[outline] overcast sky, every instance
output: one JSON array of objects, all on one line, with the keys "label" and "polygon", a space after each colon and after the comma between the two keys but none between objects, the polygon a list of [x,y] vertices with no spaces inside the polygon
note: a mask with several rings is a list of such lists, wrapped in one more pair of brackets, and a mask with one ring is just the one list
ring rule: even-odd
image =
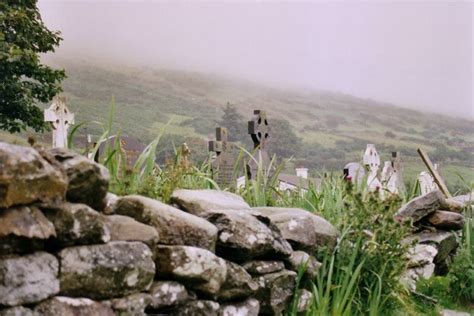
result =
[{"label": "overcast sky", "polygon": [[60,30],[64,39],[57,54],[67,57],[95,58],[96,56],[113,61],[219,73],[280,86],[301,87],[338,91],[395,103],[409,107],[465,117],[474,118],[473,85],[473,4],[469,2],[440,1],[408,2],[358,2],[352,1],[299,3],[263,1],[178,2],[172,1],[39,0],[39,6],[44,22],[52,29]]}]

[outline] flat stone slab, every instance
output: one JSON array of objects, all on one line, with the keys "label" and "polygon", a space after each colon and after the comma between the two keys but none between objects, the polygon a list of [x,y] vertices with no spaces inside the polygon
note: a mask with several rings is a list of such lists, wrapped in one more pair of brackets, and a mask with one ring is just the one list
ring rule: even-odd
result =
[{"label": "flat stone slab", "polygon": [[440,190],[435,190],[415,198],[410,201],[406,204],[401,207],[394,216],[395,219],[399,221],[403,221],[411,219],[416,222],[439,209],[445,203],[445,199]]},{"label": "flat stone slab", "polygon": [[194,301],[190,301],[180,306],[173,310],[172,315],[189,316],[220,316],[220,303],[208,300],[196,300]]},{"label": "flat stone slab", "polygon": [[217,295],[227,276],[227,266],[225,260],[221,259],[211,252],[205,249],[187,246],[172,246],[158,245],[154,248],[157,278],[171,278],[179,281],[185,284],[191,288],[206,295],[212,296]]},{"label": "flat stone slab", "polygon": [[441,229],[450,230],[458,230],[464,228],[465,220],[463,215],[458,213],[447,211],[440,211],[438,210],[428,215],[426,219],[428,223],[429,223],[437,228]]},{"label": "flat stone slab", "polygon": [[258,289],[258,284],[252,280],[252,276],[242,267],[236,264],[226,260],[227,270],[227,276],[225,281],[221,287],[218,296],[218,301],[234,301],[247,298],[253,296],[254,292]]},{"label": "flat stone slab", "polygon": [[245,262],[242,266],[246,271],[253,275],[260,275],[272,273],[280,271],[286,268],[282,261],[270,261],[256,260],[252,260],[254,261]]},{"label": "flat stone slab", "polygon": [[32,254],[19,257],[10,257],[0,258],[0,305],[11,306],[36,303],[57,294],[60,288],[58,277],[59,264],[57,259],[52,255],[45,252],[37,252]]},{"label": "flat stone slab", "polygon": [[37,207],[19,206],[4,210],[0,210],[0,255],[30,252],[42,249],[46,240],[56,236],[56,232],[53,225]]},{"label": "flat stone slab", "polygon": [[289,256],[292,250],[290,245],[283,237],[277,227],[272,224],[268,218],[261,216],[255,216],[245,210],[223,210],[221,211],[210,211],[205,214],[204,218],[216,226],[218,230],[218,235],[216,252],[220,256],[232,261],[246,261],[255,258],[284,258]]},{"label": "flat stone slab", "polygon": [[58,296],[45,301],[40,304],[35,308],[35,312],[39,315],[49,316],[68,315],[90,315],[111,316],[115,316],[114,311],[106,304],[100,303],[87,298],[74,298]]},{"label": "flat stone slab", "polygon": [[438,253],[438,250],[433,245],[425,244],[416,244],[413,248],[409,248],[408,255],[409,260],[408,265],[409,268],[418,267],[433,263],[434,259]]},{"label": "flat stone slab", "polygon": [[185,287],[185,286],[178,282],[174,281],[158,281],[153,283],[149,291],[151,298],[150,307],[154,309],[160,309],[172,306],[180,305],[186,302],[192,298]]},{"label": "flat stone slab", "polygon": [[67,179],[65,173],[54,167],[46,160],[34,149],[30,147],[20,146],[10,144],[0,141],[0,208],[7,208],[16,205],[22,205],[40,201],[41,202],[52,202],[64,199],[67,187]]},{"label": "flat stone slab", "polygon": [[218,210],[237,210],[250,209],[250,206],[238,195],[228,192],[216,190],[187,190],[181,189],[173,192],[171,199],[172,203],[174,203],[184,210],[192,214],[199,215],[209,211]]},{"label": "flat stone slab", "polygon": [[404,238],[404,242],[409,242],[415,240],[420,244],[426,244],[434,246],[438,252],[436,256],[433,261],[436,264],[442,262],[447,258],[450,253],[458,247],[458,242],[454,233],[446,231],[438,231],[434,232],[425,232]]},{"label": "flat stone slab", "polygon": [[268,217],[279,229],[286,240],[292,245],[293,249],[311,252],[317,251],[321,247],[325,247],[332,248],[335,244],[337,239],[338,233],[334,226],[323,218],[319,216],[302,209],[294,208],[260,207],[252,209]]},{"label": "flat stone slab", "polygon": [[157,231],[154,227],[139,222],[130,217],[126,216],[118,215],[111,215],[109,216],[105,216],[105,222],[110,232],[110,237],[111,241],[138,241],[142,242],[146,244],[150,247],[153,247],[159,240],[159,236]]},{"label": "flat stone slab", "polygon": [[124,315],[137,316],[141,315],[145,316],[145,310],[151,302],[151,296],[146,293],[136,293],[128,296],[109,300],[107,301],[103,301],[103,303],[110,307],[115,313],[115,315]]},{"label": "flat stone slab", "polygon": [[32,310],[28,308],[26,308],[22,306],[15,306],[17,307],[12,307],[4,309],[0,309],[0,316],[38,316],[38,314]]},{"label": "flat stone slab", "polygon": [[129,242],[117,241],[102,245],[80,246],[66,248],[59,252],[60,263],[61,267],[60,273],[61,291],[62,295],[77,297],[88,297],[94,299],[106,299],[125,296],[138,292],[147,290],[152,284],[155,274],[155,265],[153,261],[151,249],[141,242]]},{"label": "flat stone slab", "polygon": [[252,298],[248,298],[247,300],[240,302],[233,302],[221,304],[221,312],[220,316],[237,316],[235,315],[244,316],[259,316],[260,304],[256,299]]},{"label": "flat stone slab", "polygon": [[129,196],[121,197],[117,203],[115,208],[116,214],[129,216],[140,222],[153,227],[157,230],[159,237],[159,243],[169,245],[182,245],[193,246],[207,249],[214,252],[217,236],[217,228],[206,220],[155,200],[137,195],[131,195]]}]

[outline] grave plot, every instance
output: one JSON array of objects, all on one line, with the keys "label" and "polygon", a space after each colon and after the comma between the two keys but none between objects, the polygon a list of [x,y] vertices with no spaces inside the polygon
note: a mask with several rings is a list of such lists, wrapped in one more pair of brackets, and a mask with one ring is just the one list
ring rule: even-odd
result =
[{"label": "grave plot", "polygon": [[58,96],[53,99],[53,103],[51,105],[48,109],[44,110],[44,121],[50,123],[53,129],[52,136],[52,148],[67,148],[68,132],[69,127],[74,124],[74,114],[66,107],[65,102],[65,97]]}]

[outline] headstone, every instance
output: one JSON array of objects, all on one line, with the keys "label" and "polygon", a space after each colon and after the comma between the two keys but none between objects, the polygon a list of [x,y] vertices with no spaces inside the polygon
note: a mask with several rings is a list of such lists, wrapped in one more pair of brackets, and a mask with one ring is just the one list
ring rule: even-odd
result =
[{"label": "headstone", "polygon": [[265,173],[270,163],[270,159],[269,155],[267,151],[267,145],[270,137],[270,133],[271,129],[268,121],[267,116],[265,111],[258,110],[254,110],[254,116],[252,120],[248,121],[248,132],[252,139],[254,146],[255,152],[253,156],[249,161],[247,165],[247,171],[249,178],[254,178],[258,171],[258,167],[260,163]]},{"label": "headstone", "polygon": [[53,99],[53,103],[51,105],[48,109],[44,110],[44,118],[45,122],[50,122],[53,129],[52,136],[52,148],[66,148],[67,146],[68,129],[70,125],[74,124],[74,114],[66,107],[65,102],[65,97],[58,96]]},{"label": "headstone", "polygon": [[379,190],[382,186],[378,178],[378,170],[380,166],[380,158],[375,148],[375,144],[368,144],[363,158],[363,162],[366,167],[368,171],[367,181],[367,185],[370,190]]},{"label": "headstone", "polygon": [[385,161],[381,176],[381,181],[385,189],[390,192],[394,194],[398,194],[403,190],[403,186],[402,171],[400,157],[398,152],[392,152],[392,156],[391,161]]},{"label": "headstone", "polygon": [[364,177],[365,175],[365,170],[361,164],[356,162],[352,162],[347,164],[346,164],[344,168],[344,179],[353,183],[357,183],[357,185],[361,185]]},{"label": "headstone", "polygon": [[233,174],[235,163],[235,159],[233,155],[233,144],[228,141],[228,130],[223,127],[216,127],[216,141],[209,141],[209,152],[216,152],[216,157],[212,163],[212,168],[213,172],[216,176],[216,181],[219,186],[229,186],[233,184]]},{"label": "headstone", "polygon": [[[431,174],[428,172],[424,171],[419,174],[418,179],[420,187],[421,195],[423,195],[432,191],[439,189]],[[438,165],[434,163],[434,169],[436,170],[438,169]]]}]

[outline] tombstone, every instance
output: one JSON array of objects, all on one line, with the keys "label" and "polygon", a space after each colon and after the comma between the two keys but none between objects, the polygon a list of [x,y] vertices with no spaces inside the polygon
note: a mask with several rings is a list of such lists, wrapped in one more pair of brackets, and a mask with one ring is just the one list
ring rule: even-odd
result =
[{"label": "tombstone", "polygon": [[254,116],[252,120],[248,121],[248,132],[252,139],[254,146],[255,152],[253,156],[249,161],[247,165],[247,173],[249,178],[252,179],[255,177],[258,171],[258,165],[261,163],[264,171],[266,173],[271,161],[269,155],[267,151],[267,145],[270,137],[270,133],[271,129],[265,111],[258,110],[254,110]]},{"label": "tombstone", "polygon": [[375,144],[368,144],[363,158],[363,162],[368,172],[367,181],[367,185],[370,190],[379,190],[382,186],[378,178],[378,170],[380,166],[380,158],[375,148]]},{"label": "tombstone", "polygon": [[392,152],[392,157],[390,161],[385,161],[381,176],[381,181],[385,189],[390,192],[394,194],[398,194],[404,190],[404,186],[402,176],[402,170],[400,158],[398,152]]},{"label": "tombstone", "polygon": [[212,162],[212,168],[213,172],[216,176],[216,181],[219,186],[233,186],[233,174],[235,163],[235,159],[233,155],[233,144],[228,141],[228,129],[221,127],[216,127],[216,141],[209,141],[209,152],[216,152],[216,158]]},{"label": "tombstone", "polygon": [[[419,174],[418,179],[420,187],[421,194],[423,195],[432,191],[438,189],[438,186],[429,172],[424,171]],[[437,170],[439,165],[435,164],[434,165],[435,170]]]},{"label": "tombstone", "polygon": [[70,125],[74,124],[74,114],[66,107],[65,102],[65,98],[61,96],[56,96],[53,100],[53,102],[49,108],[44,110],[44,122],[50,122],[53,129],[52,136],[52,148],[67,148],[68,129]]},{"label": "tombstone", "polygon": [[353,183],[357,183],[357,185],[361,186],[364,176],[365,178],[365,170],[363,166],[359,163],[355,162],[351,162],[351,163],[346,164],[344,168],[344,179]]}]

